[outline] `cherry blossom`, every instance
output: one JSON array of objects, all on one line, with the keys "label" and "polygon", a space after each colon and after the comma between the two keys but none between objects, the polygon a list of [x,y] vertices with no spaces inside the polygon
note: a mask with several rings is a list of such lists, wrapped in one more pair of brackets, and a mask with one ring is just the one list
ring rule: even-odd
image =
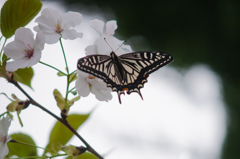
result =
[{"label": "cherry blossom", "polygon": [[94,30],[98,33],[100,37],[98,37],[95,41],[93,45],[90,45],[85,48],[86,54],[87,55],[97,54],[101,54],[110,55],[110,54],[113,50],[116,54],[120,55],[125,53],[132,52],[132,50],[130,46],[128,45],[123,45],[124,41],[120,40],[113,36],[117,27],[117,23],[115,20],[109,21],[105,24],[103,21],[96,19],[90,21],[90,24]]},{"label": "cherry blossom", "polygon": [[45,37],[41,34],[37,34],[35,39],[34,40],[34,35],[30,29],[21,27],[22,28],[17,29],[15,33],[15,37],[14,41],[11,42],[6,45],[4,49],[4,53],[9,57],[13,59],[13,61],[11,61],[7,62],[6,66],[6,70],[12,72],[16,71],[19,68],[23,68],[30,67],[34,65],[40,60],[42,51],[44,48],[45,41]]},{"label": "cherry blossom", "polygon": [[61,36],[64,40],[65,39],[73,40],[77,38],[82,38],[83,34],[84,33],[77,32],[74,28],[80,24],[82,20],[82,15],[79,13],[70,11],[66,13],[62,13],[59,11],[53,8],[46,8],[42,10],[41,15],[41,16],[37,18],[35,22],[37,22],[39,26],[35,26],[34,29],[35,31],[43,33],[46,37],[46,43],[51,44],[57,43]]},{"label": "cherry blossom", "polygon": [[106,101],[106,102],[112,99],[111,89],[107,87],[106,88],[106,83],[105,83],[101,80],[93,76],[88,74],[81,71],[77,71],[78,77],[78,78],[76,81],[75,86],[77,91],[80,96],[85,97],[89,95],[90,93],[94,94],[96,98],[100,101]]},{"label": "cherry blossom", "polygon": [[11,138],[12,137],[8,136],[8,130],[11,123],[11,121],[9,117],[2,117],[4,118],[0,119],[0,159],[3,159],[5,155],[6,156],[9,152],[9,148],[8,150],[7,142],[11,140]]}]

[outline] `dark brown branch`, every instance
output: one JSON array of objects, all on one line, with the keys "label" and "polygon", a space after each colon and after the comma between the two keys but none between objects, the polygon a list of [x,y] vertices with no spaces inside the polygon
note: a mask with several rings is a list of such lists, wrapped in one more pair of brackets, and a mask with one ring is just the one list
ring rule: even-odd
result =
[{"label": "dark brown branch", "polygon": [[101,155],[96,152],[81,136],[68,122],[66,119],[63,119],[57,116],[47,109],[35,101],[24,89],[20,86],[16,80],[12,79],[8,81],[13,84],[24,94],[25,94],[31,104],[36,106],[44,111],[55,118],[56,119],[63,124],[74,134],[86,145],[88,151],[95,155],[96,156],[100,159],[104,159]]}]

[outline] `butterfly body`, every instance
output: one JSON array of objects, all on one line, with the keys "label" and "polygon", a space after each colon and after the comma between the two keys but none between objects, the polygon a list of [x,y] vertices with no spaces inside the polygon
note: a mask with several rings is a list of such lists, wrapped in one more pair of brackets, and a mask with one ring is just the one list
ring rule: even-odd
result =
[{"label": "butterfly body", "polygon": [[140,90],[144,85],[147,81],[149,74],[155,71],[161,67],[173,61],[173,57],[167,53],[159,51],[157,52],[152,52],[145,51],[141,52],[137,52],[129,53],[118,56],[113,52],[110,53],[110,56],[104,55],[90,55],[79,59],[77,65],[78,69],[85,72],[97,77],[101,79],[106,83],[108,87],[112,88],[112,90],[118,93],[119,102],[121,103],[120,95],[125,94],[124,91],[126,91],[128,95],[129,93],[136,92],[142,97]]}]

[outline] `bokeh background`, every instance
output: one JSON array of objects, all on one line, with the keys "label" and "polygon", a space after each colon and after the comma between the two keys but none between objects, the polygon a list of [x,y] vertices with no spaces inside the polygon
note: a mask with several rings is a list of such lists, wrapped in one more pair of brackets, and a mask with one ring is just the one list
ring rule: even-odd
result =
[{"label": "bokeh background", "polygon": [[181,0],[136,1],[120,0],[122,1],[94,0],[87,1],[71,0],[66,0],[65,4],[71,6],[75,4],[79,4],[83,5],[81,10],[91,12],[92,7],[97,7],[106,19],[117,19],[119,27],[118,33],[126,39],[132,42],[135,50],[149,49],[153,50],[157,50],[161,49],[172,54],[175,59],[173,65],[178,68],[186,68],[199,63],[204,63],[210,67],[218,74],[222,81],[222,93],[226,106],[228,114],[228,124],[227,133],[222,154],[222,159],[236,158],[240,158],[239,148],[240,144],[240,101],[239,97],[240,93],[240,74],[238,65],[239,61],[240,27],[240,1],[234,0],[214,0],[210,1],[206,0],[199,1]]},{"label": "bokeh background", "polygon": [[[131,1],[123,0],[119,1],[95,0],[63,0],[59,1],[43,0],[44,7],[50,6],[60,8],[65,12],[70,10],[80,12],[85,16],[85,20],[79,29],[84,33],[83,29],[90,28],[87,24],[88,19],[98,18],[105,21],[112,20],[117,20],[118,28],[116,33],[118,38],[126,41],[135,50],[163,50],[171,54],[175,60],[171,65],[152,75],[142,91],[144,102],[135,94],[122,97],[123,105],[118,105],[117,95],[113,93],[114,99],[108,103],[99,103],[94,97],[81,99],[79,108],[72,108],[76,112],[86,112],[93,111],[92,116],[81,129],[80,132],[93,147],[102,154],[107,154],[105,158],[127,158],[132,159],[139,158],[190,159],[232,159],[240,158],[239,148],[240,144],[240,102],[239,98],[240,88],[240,75],[238,63],[239,55],[239,37],[240,1],[235,0],[203,1],[178,0],[160,1]],[[33,67],[36,73],[32,84],[35,92],[31,95],[56,114],[60,111],[54,106],[55,102],[52,98],[52,92],[46,93],[57,87],[64,93],[65,86],[58,86],[64,79],[58,79],[54,70],[38,72],[45,67],[37,65]],[[55,121],[51,121],[43,112],[33,113],[39,109],[31,108],[21,114],[25,126],[21,129],[17,122],[12,123],[12,132],[25,131],[36,139],[37,144],[43,146],[47,143],[47,137]],[[75,69],[77,58],[84,56],[84,48],[92,43],[97,35],[90,29],[85,31],[85,43],[80,40],[73,42],[64,41],[66,49],[72,55],[68,58],[70,67]],[[42,61],[51,63],[56,66],[61,58],[57,53],[62,51],[46,46],[48,56],[43,55]],[[1,88],[3,92],[21,94],[15,87],[7,85],[6,81],[0,79]],[[6,105],[10,102],[0,95],[1,104]],[[30,23],[30,28],[37,24]],[[35,118],[42,119],[36,123]],[[49,86],[45,84],[53,80]],[[1,105],[1,113],[5,108]],[[26,87],[27,92],[33,91]],[[22,100],[26,98],[19,95]],[[30,118],[26,115],[33,114]],[[77,140],[75,145],[80,145]],[[75,143],[76,138],[71,141]],[[46,122],[41,126],[39,124]]]}]

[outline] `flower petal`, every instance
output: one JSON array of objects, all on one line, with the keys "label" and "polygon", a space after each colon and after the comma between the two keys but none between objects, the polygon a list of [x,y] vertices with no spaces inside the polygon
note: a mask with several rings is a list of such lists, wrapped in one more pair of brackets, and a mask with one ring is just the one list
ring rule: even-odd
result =
[{"label": "flower petal", "polygon": [[92,20],[89,21],[89,22],[91,26],[100,36],[104,34],[104,27],[105,23],[103,21],[96,19]]},{"label": "flower petal", "polygon": [[6,119],[4,116],[0,121],[0,134],[1,138],[6,138],[6,140],[0,140],[0,158],[3,159],[9,152],[9,150],[7,146],[7,142],[10,141],[11,138],[8,135],[8,130],[11,123],[11,121],[9,117],[7,115]]},{"label": "flower petal", "polygon": [[73,40],[77,38],[82,38],[83,34],[84,33],[80,33],[78,32],[74,29],[66,29],[68,30],[64,30],[61,34],[62,34],[62,38],[67,39]]},{"label": "flower petal", "polygon": [[111,35],[111,36],[115,34],[115,30],[117,29],[117,22],[114,20],[110,21],[109,20],[106,24],[106,29],[105,34],[107,35]]},{"label": "flower petal", "polygon": [[20,41],[24,43],[27,48],[32,47],[34,43],[34,35],[32,31],[28,28],[26,28],[20,27],[20,28],[16,30],[15,35],[15,41]]},{"label": "flower petal", "polygon": [[4,52],[6,55],[7,56],[15,60],[24,58],[25,56],[25,54],[23,50],[27,48],[26,47],[25,44],[21,41],[13,41],[9,43],[4,47]]},{"label": "flower petal", "polygon": [[75,83],[75,87],[79,95],[80,96],[85,97],[89,95],[90,93],[89,83],[87,83],[86,79],[85,81],[86,77],[86,73],[82,72],[77,70],[78,78]]},{"label": "flower petal", "polygon": [[95,45],[90,45],[86,47],[85,50],[85,54],[88,55],[98,54],[97,50],[97,46]]},{"label": "flower petal", "polygon": [[99,101],[106,101],[106,102],[112,99],[111,89],[109,88],[107,88],[106,83],[105,84],[102,80],[94,79],[90,79],[86,80],[89,81],[92,85],[92,89],[91,91]]},{"label": "flower petal", "polygon": [[4,144],[5,143],[0,143],[0,159],[4,159],[4,158],[9,152],[9,150],[6,143]]},{"label": "flower petal", "polygon": [[56,33],[48,34],[43,34],[45,35],[45,39],[47,44],[53,44],[58,42],[61,36],[61,35],[55,32]]},{"label": "flower petal", "polygon": [[34,49],[34,53],[30,59],[28,59],[27,64],[26,68],[27,67],[30,67],[36,64],[40,61],[41,57],[41,51],[35,51]]},{"label": "flower petal", "polygon": [[7,136],[9,127],[11,123],[11,119],[7,116],[8,117],[3,117],[0,121],[0,135],[2,135]]},{"label": "flower petal", "polygon": [[39,29],[47,33],[51,33],[55,32],[56,28],[56,25],[59,23],[61,23],[61,13],[57,10],[53,8],[46,8],[41,12],[41,16],[40,16],[34,21],[38,23],[38,25]]},{"label": "flower petal", "polygon": [[82,19],[82,14],[75,12],[70,11],[62,15],[62,26],[64,30],[67,29],[72,28],[70,27],[74,27],[80,24],[81,23],[83,18]]},{"label": "flower petal", "polygon": [[98,38],[97,38],[95,42],[94,43],[97,47],[97,53],[100,54],[110,55],[111,52],[115,50],[114,49],[116,50],[115,43],[114,45],[112,40],[109,40],[113,37],[106,36],[102,36]]},{"label": "flower petal", "polygon": [[37,33],[34,45],[34,51],[42,51],[44,48],[45,41],[45,37],[42,32],[38,33]]},{"label": "flower petal", "polygon": [[25,58],[17,60],[14,61],[11,61],[6,63],[6,70],[12,72],[13,72],[20,68],[24,68],[27,67],[28,63],[28,60]]}]

